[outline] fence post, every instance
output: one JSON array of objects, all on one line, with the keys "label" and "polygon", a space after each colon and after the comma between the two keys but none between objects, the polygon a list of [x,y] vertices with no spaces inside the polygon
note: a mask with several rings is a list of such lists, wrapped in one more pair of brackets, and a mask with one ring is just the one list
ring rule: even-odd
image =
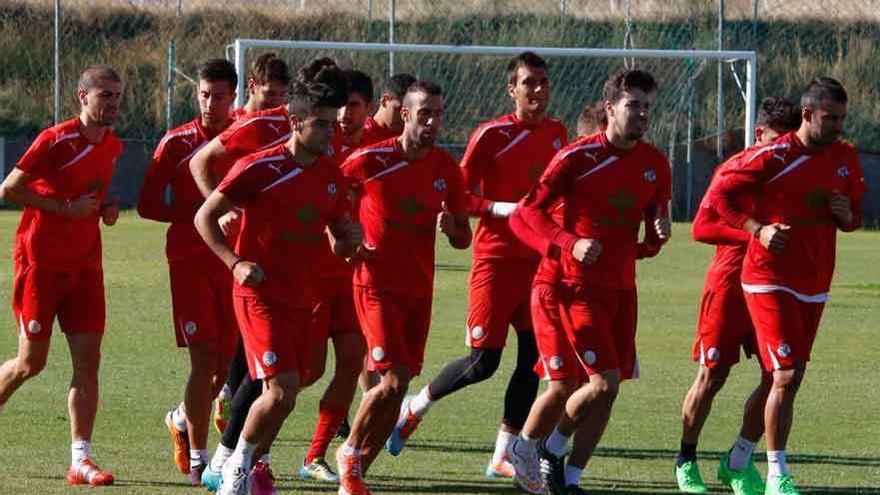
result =
[{"label": "fence post", "polygon": [[[395,44],[395,32],[396,0],[389,0],[389,44]],[[394,53],[393,51],[389,51],[389,78],[395,74],[395,67]]]},{"label": "fence post", "polygon": [[[723,59],[718,61],[717,91],[717,130],[716,153],[719,160],[723,158],[724,132],[724,91],[723,87],[724,63]],[[718,51],[724,50],[724,0],[719,0],[718,19]]]},{"label": "fence post", "polygon": [[54,124],[56,125],[60,122],[61,116],[60,65],[60,47],[60,0],[55,0],[54,3]]}]

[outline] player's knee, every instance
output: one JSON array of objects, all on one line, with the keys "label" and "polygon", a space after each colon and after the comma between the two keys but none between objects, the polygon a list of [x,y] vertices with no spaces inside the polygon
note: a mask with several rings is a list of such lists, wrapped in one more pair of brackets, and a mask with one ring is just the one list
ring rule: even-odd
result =
[{"label": "player's knee", "polygon": [[502,352],[500,349],[473,349],[470,357],[472,364],[470,373],[470,377],[473,383],[479,382],[490,378],[496,371],[500,363]]},{"label": "player's knee", "polygon": [[46,363],[46,359],[28,359],[26,360],[20,360],[16,369],[16,374],[20,380],[27,380],[35,377],[39,375],[45,367]]},{"label": "player's knee", "polygon": [[597,400],[607,403],[608,405],[613,404],[617,397],[619,392],[619,382],[615,380],[596,380],[596,383],[594,384]]},{"label": "player's knee", "polygon": [[577,380],[566,379],[568,380],[552,380],[548,386],[546,393],[550,399],[555,402],[560,401],[566,401],[580,386]]},{"label": "player's knee", "polygon": [[796,367],[794,368],[778,370],[773,373],[773,386],[776,388],[782,388],[788,390],[795,390],[799,387],[804,375],[804,368]]},{"label": "player's knee", "polygon": [[705,392],[715,396],[724,386],[729,375],[729,368],[717,367],[715,368],[701,368],[700,377],[700,384],[704,391]]},{"label": "player's knee", "polygon": [[389,370],[382,378],[380,384],[376,387],[379,393],[387,400],[402,401],[408,389],[410,377],[408,372],[396,370]]}]

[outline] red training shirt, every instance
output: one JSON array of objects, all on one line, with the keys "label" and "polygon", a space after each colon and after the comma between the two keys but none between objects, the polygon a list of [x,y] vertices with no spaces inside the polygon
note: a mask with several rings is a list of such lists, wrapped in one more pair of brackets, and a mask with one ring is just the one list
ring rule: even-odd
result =
[{"label": "red training shirt", "polygon": [[[73,118],[41,132],[18,162],[16,167],[34,179],[27,186],[38,194],[60,200],[74,200],[92,192],[100,204],[104,203],[118,157],[122,154],[123,145],[111,130],[107,129],[100,143],[93,143],[80,134],[80,118]],[[82,219],[25,206],[15,238],[14,261],[21,265],[37,265],[50,269],[64,271],[101,269],[101,237],[99,225],[100,210]]]}]

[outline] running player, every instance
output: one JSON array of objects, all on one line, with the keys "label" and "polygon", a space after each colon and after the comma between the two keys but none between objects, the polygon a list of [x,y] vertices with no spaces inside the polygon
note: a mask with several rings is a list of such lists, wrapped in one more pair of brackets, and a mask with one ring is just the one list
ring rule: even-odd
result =
[{"label": "running player", "polygon": [[[735,167],[725,170],[719,178],[716,209],[726,223],[744,230],[751,238],[746,251],[741,280],[748,310],[756,332],[757,348],[764,370],[773,375],[764,411],[768,467],[765,495],[798,495],[786,463],[786,448],[793,420],[794,401],[810,356],[834,272],[837,230],[852,231],[861,226],[861,200],[866,191],[858,156],[854,146],[840,138],[847,111],[848,94],[839,82],[829,77],[818,77],[811,82],[801,97],[801,125],[797,131],[786,134],[768,146],[760,148]],[[744,194],[755,195],[754,212],[745,211],[736,200]]]},{"label": "running player", "polygon": [[514,112],[480,125],[473,133],[460,165],[468,192],[468,213],[480,219],[476,230],[469,286],[469,306],[466,324],[466,341],[471,350],[469,355],[447,364],[433,380],[416,395],[405,400],[397,423],[387,443],[391,455],[399,455],[409,437],[435,402],[463,388],[490,378],[499,367],[509,327],[513,326],[517,336],[517,361],[505,394],[504,411],[493,454],[485,470],[488,477],[513,476],[513,468],[506,459],[507,448],[522,427],[537,393],[539,380],[533,369],[537,356],[529,302],[531,284],[540,256],[516,238],[508,227],[508,218],[519,200],[532,188],[555,153],[567,143],[567,129],[557,120],[547,117],[547,109],[550,102],[550,82],[547,62],[533,52],[524,52],[511,59],[506,69],[507,93],[514,102]]},{"label": "running player", "polygon": [[[337,79],[324,78],[327,84],[295,82],[287,110],[292,131],[289,141],[239,160],[196,214],[195,226],[207,244],[233,274],[235,314],[242,332],[250,375],[263,381],[264,391],[251,407],[235,450],[222,467],[223,482],[220,493],[224,495],[245,495],[250,493],[249,475],[258,445],[267,451],[292,408],[302,380],[307,378],[311,362],[308,337],[320,266],[307,260],[318,259],[326,228],[335,254],[349,257],[362,240],[362,228],[348,219],[347,190],[337,165],[326,157],[338,108],[345,104],[347,88],[344,75],[336,68]],[[218,223],[219,218],[235,206],[242,210],[242,224],[233,251]]]},{"label": "running player", "polygon": [[[535,403],[521,433],[508,450],[510,459],[515,468],[517,483],[529,493],[541,493],[546,486],[554,495],[584,493],[578,485],[581,473],[605,430],[621,380],[639,377],[635,345],[636,317],[635,261],[639,255],[637,239],[640,225],[645,218],[647,244],[658,246],[669,237],[668,202],[670,198],[671,174],[668,162],[659,151],[641,139],[648,128],[650,114],[658,87],[652,75],[641,70],[625,70],[608,78],[603,93],[608,123],[605,131],[580,139],[559,152],[511,220],[523,224],[540,238],[529,245],[543,244],[544,259],[536,276],[532,296],[532,310],[540,356],[538,368],[551,381],[548,389]],[[565,464],[564,454],[570,437],[575,436],[571,456]]]},{"label": "running player", "polygon": [[[200,67],[197,94],[200,115],[195,120],[169,131],[159,143],[147,173],[138,204],[138,212],[142,217],[171,224],[168,230],[166,248],[169,265],[173,310],[173,325],[178,346],[188,348],[191,368],[182,403],[166,415],[165,422],[172,439],[175,463],[180,471],[189,475],[192,485],[201,485],[201,475],[208,463],[207,441],[212,399],[218,392],[217,387],[226,376],[228,364],[235,350],[239,335],[232,310],[232,279],[227,269],[210,252],[194,228],[193,217],[204,199],[192,178],[188,161],[199,149],[225,129],[232,121],[229,110],[234,99],[237,78],[234,65],[224,59],[210,59]],[[165,191],[170,186],[174,202],[168,205],[164,200]]]},{"label": "running player", "polygon": [[[697,462],[696,449],[701,430],[710,412],[713,399],[723,386],[733,365],[739,362],[741,346],[749,357],[756,352],[754,328],[749,317],[740,283],[740,274],[749,238],[748,234],[724,222],[712,206],[719,178],[723,171],[736,166],[757,149],[753,147],[735,155],[717,167],[693,223],[694,240],[718,246],[708,271],[700,308],[698,328],[693,348],[693,359],[699,363],[696,379],[686,396],[682,408],[682,434],[675,472],[679,490],[684,493],[706,493],[707,489],[702,479]],[[764,371],[759,384],[746,401],[740,433],[727,455],[723,457],[718,469],[720,479],[739,495],[763,494],[764,483],[752,460],[752,453],[763,432],[763,412],[773,375]],[[783,98],[765,98],[760,104],[756,121],[755,140],[757,148],[766,146],[781,135],[797,129],[800,124],[800,112],[795,104]],[[738,202],[746,206],[749,202],[743,198]]]},{"label": "running player", "polygon": [[[323,265],[319,300],[315,308],[315,327],[312,333],[315,343],[313,347],[315,360],[312,378],[316,380],[322,375],[326,361],[326,344],[328,337],[332,340],[335,354],[335,368],[333,377],[320,400],[318,419],[309,450],[300,469],[300,478],[337,483],[339,477],[325,459],[326,453],[334,436],[346,437],[350,431],[341,432],[355,393],[365,354],[365,344],[354,307],[352,279],[353,269],[350,265],[326,249],[322,261]],[[371,110],[374,97],[372,79],[362,71],[348,70],[349,94],[347,104],[340,109],[337,128],[333,138],[333,156],[340,164],[357,149],[382,140],[378,134],[366,130],[364,123]]]},{"label": "running player", "polygon": [[97,467],[91,460],[90,451],[99,393],[98,373],[105,322],[105,303],[102,264],[102,250],[99,220],[111,227],[118,219],[118,206],[106,198],[116,162],[124,147],[111,129],[117,119],[123,87],[120,77],[109,67],[88,67],[80,76],[77,92],[80,115],[41,132],[0,186],[0,200],[24,208],[15,239],[14,254],[13,311],[18,327],[18,355],[0,365],[0,411],[23,383],[39,374],[46,364],[55,317],[68,340],[73,372],[68,399],[71,435],[71,464],[67,474],[69,484],[109,485],[114,483],[113,475]]},{"label": "running player", "polygon": [[343,166],[343,172],[360,196],[359,214],[365,230],[365,239],[355,271],[355,303],[359,321],[366,337],[370,368],[381,374],[381,382],[365,394],[354,420],[351,433],[336,455],[340,479],[339,495],[363,495],[371,493],[364,482],[364,475],[392,430],[411,377],[420,374],[430,324],[436,231],[444,232],[453,248],[464,249],[470,245],[471,233],[466,213],[463,178],[453,158],[433,145],[442,128],[443,100],[441,88],[433,82],[421,81],[410,86],[404,98],[401,115],[405,125],[400,138],[383,141],[354,153]]}]

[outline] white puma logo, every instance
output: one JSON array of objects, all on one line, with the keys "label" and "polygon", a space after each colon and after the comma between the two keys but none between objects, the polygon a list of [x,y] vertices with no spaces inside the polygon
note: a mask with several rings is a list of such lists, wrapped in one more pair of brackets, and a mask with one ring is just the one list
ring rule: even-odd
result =
[{"label": "white puma logo", "polygon": [[509,131],[506,131],[508,130],[501,128],[503,129],[499,129],[498,132],[508,138],[510,138],[511,137]]},{"label": "white puma logo", "polygon": [[271,123],[267,123],[267,126],[271,128],[276,134],[281,134],[280,128],[275,124]]},{"label": "white puma logo", "polygon": [[282,171],[280,165],[277,165],[270,163],[266,165],[280,175],[282,175]]},{"label": "white puma logo", "polygon": [[385,166],[387,166],[388,158],[380,155],[378,155],[375,157],[377,161],[379,161]]},{"label": "white puma logo", "polygon": [[591,158],[594,162],[598,162],[597,156],[594,154],[588,152],[584,152],[584,156]]}]

